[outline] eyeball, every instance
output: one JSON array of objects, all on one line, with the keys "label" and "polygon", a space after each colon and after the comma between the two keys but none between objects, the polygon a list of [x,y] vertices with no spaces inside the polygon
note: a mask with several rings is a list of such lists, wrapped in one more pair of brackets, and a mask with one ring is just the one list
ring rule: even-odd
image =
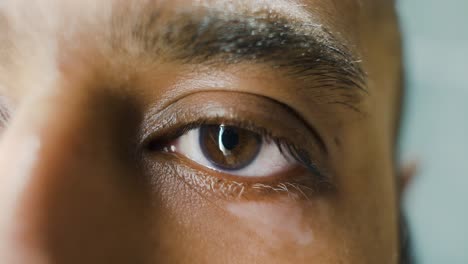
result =
[{"label": "eyeball", "polygon": [[278,174],[294,168],[298,164],[283,153],[275,142],[255,132],[233,126],[219,125],[203,125],[184,134],[175,140],[170,148],[171,151],[184,156],[196,163],[213,170],[233,175],[247,177],[266,177]]}]

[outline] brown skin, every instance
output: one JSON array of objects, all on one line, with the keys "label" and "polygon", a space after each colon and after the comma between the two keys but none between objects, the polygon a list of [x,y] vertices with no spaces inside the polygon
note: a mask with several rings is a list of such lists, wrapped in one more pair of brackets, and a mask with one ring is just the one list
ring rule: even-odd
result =
[{"label": "brown skin", "polygon": [[[59,1],[43,0],[31,7],[27,1],[11,0],[2,8],[0,19],[0,95],[6,102],[3,107],[10,117],[1,130],[0,155],[0,262],[5,263],[398,263],[398,190],[395,182],[394,151],[401,68],[398,31],[392,1],[312,0],[301,2],[300,11],[335,35],[366,74],[361,88],[338,94],[338,82],[315,89],[301,89],[305,84],[320,86],[316,73],[301,81],[269,63],[253,61],[234,63],[220,67],[201,61],[182,63],[172,58],[165,46],[156,54],[148,54],[132,42],[125,25],[146,19],[150,9],[159,9],[162,17],[156,27],[163,27],[179,9],[194,16],[200,15],[190,0],[170,1],[140,1],[133,1],[131,6],[125,1]],[[148,142],[166,143],[177,128],[221,110],[225,111],[222,120],[230,118],[247,120],[307,149],[316,163],[331,175],[325,187],[307,172],[289,171],[274,179],[246,179],[212,171],[177,154],[170,154],[148,146]],[[257,190],[251,186],[261,181],[273,187],[280,182],[296,183],[300,190],[274,191],[270,189]],[[256,1],[235,1],[234,8],[239,16],[253,11]],[[293,19],[298,2],[286,1],[276,12]],[[228,10],[222,1],[212,1],[209,6],[219,10]],[[347,105],[333,102],[343,97],[351,98]],[[306,127],[313,125],[320,139],[314,137]],[[227,186],[245,186],[242,193]],[[117,42],[107,32],[113,32],[121,36]]]}]

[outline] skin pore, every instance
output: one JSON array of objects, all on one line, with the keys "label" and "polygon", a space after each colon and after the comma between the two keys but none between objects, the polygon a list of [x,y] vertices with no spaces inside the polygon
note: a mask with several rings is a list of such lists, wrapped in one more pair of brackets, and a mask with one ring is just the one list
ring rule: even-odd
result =
[{"label": "skin pore", "polygon": [[[401,82],[400,40],[392,1],[350,0],[257,1],[135,0],[70,1],[48,0],[9,0],[0,2],[0,210],[0,263],[399,263],[399,209],[394,163],[398,99]],[[243,158],[232,153],[250,153],[257,158],[243,167],[225,169],[210,161],[230,156],[230,166]],[[221,126],[228,132],[245,136],[226,139],[217,128]],[[202,138],[206,127],[213,129]]]}]

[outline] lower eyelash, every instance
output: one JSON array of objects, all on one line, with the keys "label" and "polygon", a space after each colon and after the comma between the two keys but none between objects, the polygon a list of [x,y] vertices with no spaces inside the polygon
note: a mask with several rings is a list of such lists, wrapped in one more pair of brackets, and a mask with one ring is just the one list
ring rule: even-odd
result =
[{"label": "lower eyelash", "polygon": [[[189,188],[204,196],[213,196],[225,200],[246,200],[271,199],[278,195],[282,196],[286,194],[288,198],[295,200],[311,200],[313,196],[318,195],[335,190],[331,183],[318,181],[316,178],[312,178],[308,175],[300,173],[289,180],[281,180],[271,183],[250,183],[240,182],[233,180],[227,180],[222,177],[216,177],[205,173],[203,169],[192,168],[192,165],[185,165],[183,162],[180,166],[186,167],[180,170],[178,166],[170,166],[170,170],[174,171]],[[177,155],[172,157],[178,159]]]}]

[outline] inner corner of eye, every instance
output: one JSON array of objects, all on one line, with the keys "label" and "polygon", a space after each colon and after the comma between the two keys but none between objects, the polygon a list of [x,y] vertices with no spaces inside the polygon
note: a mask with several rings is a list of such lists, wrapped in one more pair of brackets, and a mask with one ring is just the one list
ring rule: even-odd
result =
[{"label": "inner corner of eye", "polygon": [[162,140],[154,139],[156,140],[151,140],[147,143],[145,147],[147,151],[152,152],[171,152],[175,151],[175,147],[172,143],[171,141]]}]

